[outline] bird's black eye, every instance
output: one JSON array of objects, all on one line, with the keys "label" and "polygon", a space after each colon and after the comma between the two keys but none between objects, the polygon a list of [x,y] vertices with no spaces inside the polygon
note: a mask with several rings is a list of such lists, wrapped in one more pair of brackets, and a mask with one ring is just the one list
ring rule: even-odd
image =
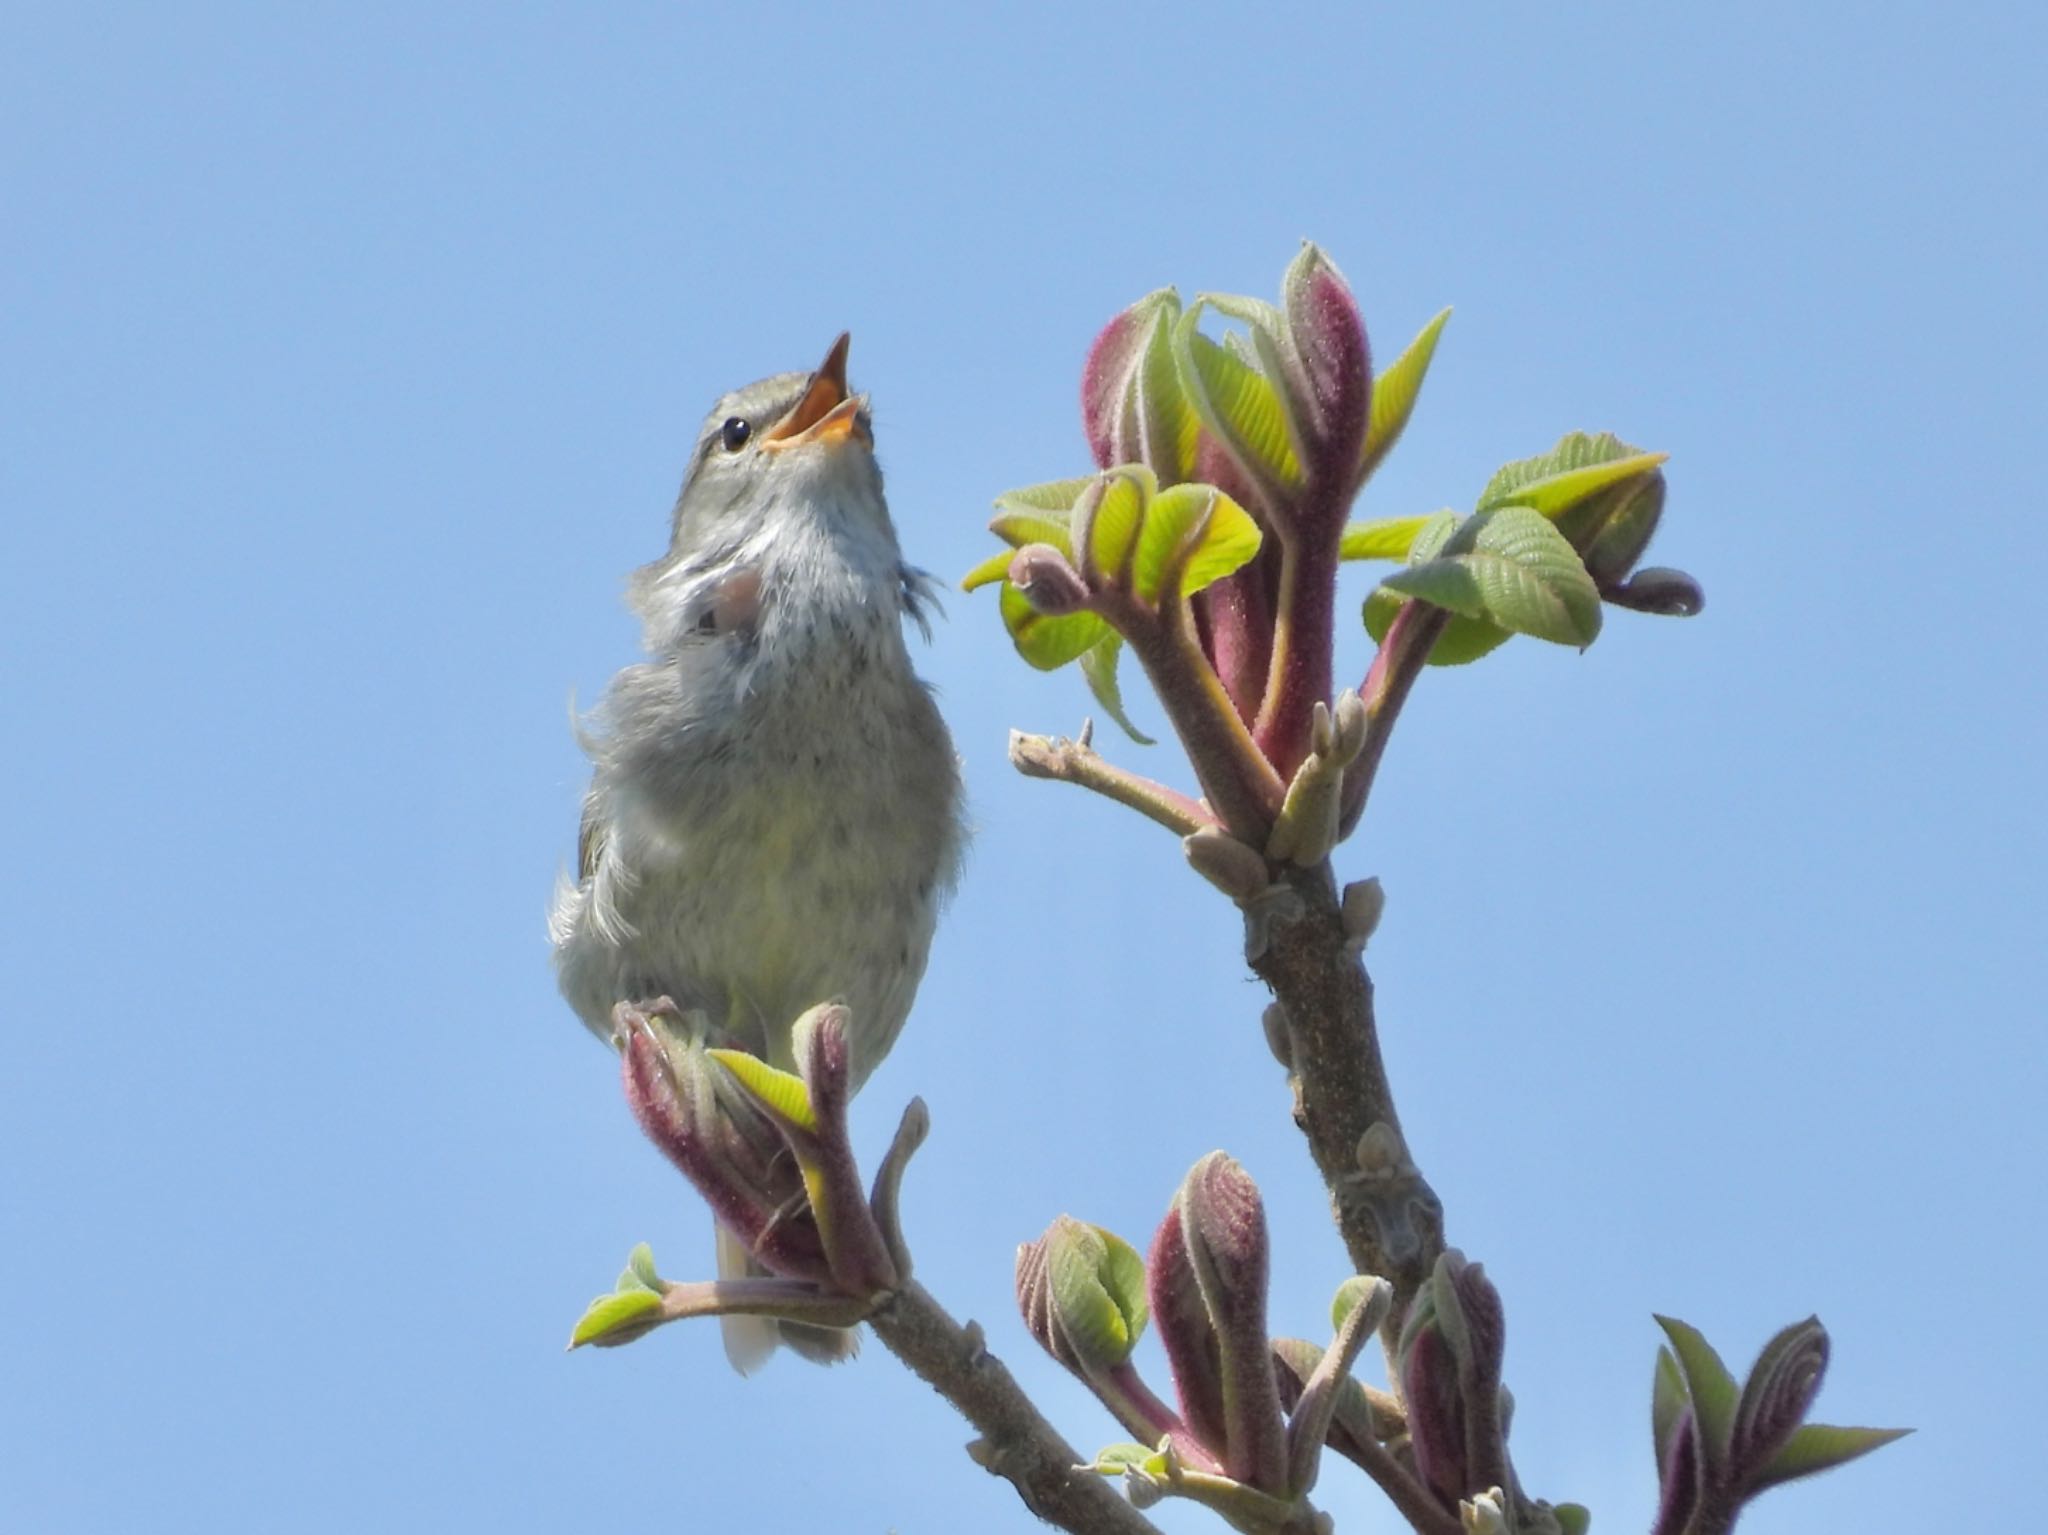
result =
[{"label": "bird's black eye", "polygon": [[721,429],[721,439],[726,452],[736,452],[747,442],[751,434],[751,423],[744,418],[735,416],[727,419]]}]

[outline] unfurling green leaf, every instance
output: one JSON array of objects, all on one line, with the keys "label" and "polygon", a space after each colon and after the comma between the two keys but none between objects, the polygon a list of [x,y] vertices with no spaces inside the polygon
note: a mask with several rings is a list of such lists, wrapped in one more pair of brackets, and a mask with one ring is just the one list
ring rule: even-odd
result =
[{"label": "unfurling green leaf", "polygon": [[1554,519],[1591,496],[1620,482],[1650,473],[1668,460],[1668,453],[1639,453],[1627,450],[1609,433],[1597,440],[1624,450],[1616,457],[1517,482],[1501,478],[1517,470],[1551,461],[1555,454],[1504,467],[1481,498],[1477,510],[1488,511],[1507,505],[1528,506]]},{"label": "unfurling green leaf", "polygon": [[1193,469],[1199,423],[1181,387],[1171,343],[1173,325],[1182,310],[1177,293],[1169,287],[1149,294],[1108,322],[1091,347],[1082,378],[1082,410],[1084,430],[1097,463],[1105,468],[1121,463],[1144,462],[1168,484],[1187,478]]},{"label": "unfurling green leaf", "polygon": [[1193,475],[1200,427],[1199,418],[1182,385],[1172,346],[1172,331],[1179,312],[1161,308],[1148,331],[1145,345],[1134,376],[1129,408],[1137,436],[1129,455],[1147,464],[1166,485],[1181,482]]},{"label": "unfurling green leaf", "polygon": [[1424,518],[1411,543],[1407,553],[1408,564],[1414,565],[1435,557],[1458,531],[1463,521],[1452,509],[1444,508]]},{"label": "unfurling green leaf", "polygon": [[1660,1316],[1654,1318],[1667,1336],[1697,1422],[1702,1461],[1710,1477],[1720,1476],[1740,1395],[1737,1384],[1719,1356],[1696,1329],[1680,1321]]},{"label": "unfurling green leaf", "polygon": [[1168,574],[1178,569],[1178,594],[1188,596],[1241,568],[1255,556],[1262,540],[1258,525],[1234,500],[1212,486],[1193,484],[1172,487],[1157,494],[1144,511],[1133,570],[1133,587],[1140,600],[1155,605],[1162,595]]},{"label": "unfurling green leaf", "polygon": [[1574,550],[1539,512],[1510,505],[1492,513],[1478,514],[1439,555],[1426,557],[1385,579],[1381,588],[1398,596],[1420,598],[1466,619],[1484,621],[1509,632],[1524,633],[1556,643],[1584,647],[1598,635],[1601,618],[1599,593]]},{"label": "unfurling green leaf", "polygon": [[1005,579],[1014,550],[1006,548],[988,557],[973,567],[961,581],[961,590],[970,592]]},{"label": "unfurling green leaf", "polygon": [[[1550,453],[1506,465],[1492,479],[1478,503],[1481,512],[1512,505],[1528,506],[1549,518],[1579,555],[1598,587],[1612,598],[1643,555],[1660,522],[1666,493],[1661,466],[1669,455],[1641,452],[1611,434],[1572,433],[1563,438]],[[1649,606],[1662,598],[1648,593],[1643,601],[1626,605]],[[1671,611],[1685,612],[1682,603]]]},{"label": "unfurling green leaf", "polygon": [[1361,481],[1370,477],[1400,437],[1412,413],[1443,328],[1452,312],[1448,307],[1430,320],[1398,358],[1373,379],[1368,430],[1362,454]]},{"label": "unfurling green leaf", "polygon": [[1799,1428],[1751,1484],[1756,1491],[1837,1467],[1911,1433],[1911,1429],[1881,1429],[1808,1424]]},{"label": "unfurling green leaf", "polygon": [[1273,383],[1239,355],[1201,335],[1197,327],[1204,304],[1199,301],[1182,316],[1175,329],[1175,350],[1187,393],[1208,430],[1254,478],[1277,493],[1290,491],[1301,483],[1302,469],[1289,434],[1286,412]]},{"label": "unfurling green leaf", "polygon": [[1115,723],[1137,744],[1152,746],[1156,742],[1137,728],[1126,713],[1118,673],[1118,664],[1122,648],[1122,638],[1112,631],[1078,658],[1082,674],[1096,700]]},{"label": "unfurling green leaf", "polygon": [[[1096,483],[1096,477],[1090,476],[1022,488],[997,497],[998,512],[988,527],[1014,551],[1032,543],[1048,544],[1072,558],[1069,530],[1071,509],[1082,493]],[[1000,551],[977,564],[961,581],[962,590],[971,591],[1003,579],[1008,572],[1010,553]]]},{"label": "unfurling green leaf", "polygon": [[1066,516],[1082,493],[1095,483],[1096,475],[1087,475],[1027,486],[1004,493],[996,497],[994,504],[1001,513],[1057,513],[1062,526],[1066,525]]},{"label": "unfurling green leaf", "polygon": [[1069,537],[1070,519],[1068,515],[1048,515],[1040,512],[1000,512],[989,524],[990,529],[1016,550],[1033,543],[1048,544],[1070,558],[1073,553]]},{"label": "unfurling green leaf", "polygon": [[1083,658],[1085,678],[1101,705],[1135,740],[1150,744],[1125,715],[1115,673],[1120,644],[1110,624],[1083,606],[1095,595],[1119,588],[1149,607],[1196,592],[1240,568],[1258,552],[1261,536],[1258,525],[1233,499],[1209,485],[1180,485],[1161,491],[1152,469],[1134,462],[1082,481],[1060,482],[1011,493],[990,528],[1016,549],[981,562],[963,582],[969,589],[1002,581],[998,610],[1019,653],[1037,669],[1052,670]]},{"label": "unfurling green leaf", "polygon": [[1166,1457],[1160,1450],[1134,1442],[1123,1442],[1104,1446],[1086,1469],[1105,1476],[1119,1476],[1134,1470],[1151,1477],[1164,1478],[1167,1473]]},{"label": "unfurling green leaf", "polygon": [[1424,515],[1353,523],[1344,528],[1338,556],[1343,560],[1386,559],[1401,560],[1407,557],[1419,533],[1431,519]]},{"label": "unfurling green leaf", "polygon": [[706,1054],[726,1068],[739,1081],[740,1085],[774,1117],[804,1131],[815,1133],[819,1126],[808,1091],[800,1076],[774,1068],[758,1057],[742,1050],[718,1048],[707,1050]]},{"label": "unfurling green leaf", "polygon": [[1669,1349],[1660,1347],[1653,1379],[1652,1417],[1654,1462],[1660,1470],[1666,1462],[1672,1434],[1685,1412],[1688,1400],[1684,1378],[1677,1361]]},{"label": "unfurling green leaf", "polygon": [[1121,585],[1135,550],[1139,528],[1148,503],[1157,491],[1156,477],[1143,465],[1128,465],[1100,476],[1099,490],[1084,494],[1076,504],[1070,532],[1082,571],[1094,585]]},{"label": "unfurling green leaf", "polygon": [[1735,1473],[1746,1477],[1771,1460],[1805,1418],[1820,1387],[1830,1352],[1828,1333],[1816,1316],[1782,1329],[1766,1344],[1745,1381],[1730,1439],[1730,1461]]},{"label": "unfurling green leaf", "polygon": [[659,1293],[663,1284],[655,1265],[649,1244],[641,1242],[630,1251],[627,1268],[620,1276],[617,1287],[622,1292],[629,1287],[629,1280],[638,1287]]},{"label": "unfurling green leaf", "polygon": [[[1468,664],[1490,653],[1512,637],[1509,631],[1493,623],[1453,615],[1429,653],[1428,665],[1447,666]],[[1374,641],[1383,640],[1403,599],[1387,589],[1378,588],[1368,595],[1364,608],[1364,624]]]},{"label": "unfurling green leaf", "polygon": [[1002,618],[1019,655],[1039,670],[1055,670],[1080,657],[1113,631],[1094,613],[1082,612],[1051,618],[1037,611],[1019,589],[1005,581],[998,599]]},{"label": "unfurling green leaf", "polygon": [[1143,1333],[1149,1317],[1143,1260],[1130,1245],[1106,1229],[1063,1216],[1056,1220],[1042,1239],[1047,1293],[1062,1349],[1055,1354],[1090,1375],[1123,1365]]},{"label": "unfurling green leaf", "polygon": [[1485,511],[1509,504],[1529,505],[1550,514],[1599,489],[1661,464],[1668,455],[1646,454],[1610,433],[1567,433],[1549,452],[1504,464],[1492,477],[1479,497],[1475,510]]},{"label": "unfurling green leaf", "polygon": [[660,1322],[663,1305],[662,1296],[653,1290],[637,1286],[595,1298],[574,1327],[569,1347],[573,1348],[590,1344],[602,1347],[624,1344],[644,1335]]}]

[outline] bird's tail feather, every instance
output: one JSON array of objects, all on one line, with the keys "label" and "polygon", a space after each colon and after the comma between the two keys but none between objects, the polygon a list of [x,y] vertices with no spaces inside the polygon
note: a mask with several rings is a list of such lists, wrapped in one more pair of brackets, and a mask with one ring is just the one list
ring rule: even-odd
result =
[{"label": "bird's tail feather", "polygon": [[[801,1357],[819,1364],[834,1364],[851,1358],[858,1352],[858,1332],[748,1315],[727,1315],[720,1318],[724,1348],[735,1371],[746,1376],[759,1368],[780,1345],[785,1345]],[[720,1279],[761,1277],[767,1272],[723,1225],[715,1222],[717,1268]]]}]

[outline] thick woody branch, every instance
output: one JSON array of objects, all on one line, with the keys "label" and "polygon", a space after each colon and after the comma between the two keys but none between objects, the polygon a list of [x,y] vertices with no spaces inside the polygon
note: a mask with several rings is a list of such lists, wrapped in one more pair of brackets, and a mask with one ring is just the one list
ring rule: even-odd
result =
[{"label": "thick woody branch", "polygon": [[981,1434],[969,1451],[986,1470],[1009,1481],[1032,1514],[1074,1535],[1158,1535],[1157,1527],[1130,1505],[1111,1481],[1081,1465],[1081,1458],[1041,1415],[1002,1363],[986,1350],[977,1327],[962,1327],[914,1280],[903,1285],[868,1320],[879,1341],[965,1416]]},{"label": "thick woody branch", "polygon": [[1295,921],[1274,923],[1269,944],[1252,964],[1281,1005],[1288,1039],[1294,1117],[1329,1192],[1340,1232],[1356,1271],[1388,1277],[1396,1289],[1395,1319],[1427,1275],[1443,1245],[1440,1214],[1419,1175],[1411,1175],[1412,1188],[1387,1188],[1362,1153],[1399,1136],[1399,1121],[1377,1040],[1371,982],[1349,941],[1329,863],[1284,872],[1281,880],[1300,897],[1301,913]]}]

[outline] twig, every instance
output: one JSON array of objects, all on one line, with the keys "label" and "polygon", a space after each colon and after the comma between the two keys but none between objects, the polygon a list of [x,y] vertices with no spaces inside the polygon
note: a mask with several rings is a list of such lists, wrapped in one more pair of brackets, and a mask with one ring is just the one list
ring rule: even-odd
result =
[{"label": "twig", "polygon": [[1235,838],[1262,847],[1284,797],[1285,783],[1264,756],[1202,649],[1186,602],[1164,601],[1155,616],[1133,605],[1131,611],[1104,611],[1144,668],[1164,711],[1186,750],[1214,816]]},{"label": "twig", "polygon": [[1458,1517],[1445,1509],[1392,1454],[1376,1441],[1354,1441],[1338,1452],[1365,1471],[1419,1535],[1462,1535],[1462,1526]]},{"label": "twig", "polygon": [[1012,764],[1026,776],[1081,785],[1135,810],[1183,837],[1215,823],[1215,819],[1196,801],[1168,787],[1114,766],[1091,749],[1085,734],[1078,741],[1011,732],[1008,751]]},{"label": "twig", "polygon": [[881,1342],[975,1425],[982,1437],[969,1450],[985,1469],[1011,1482],[1029,1511],[1073,1535],[1159,1535],[1158,1529],[1124,1499],[1113,1482],[1082,1466],[1078,1455],[1041,1415],[1000,1361],[986,1351],[977,1329],[962,1328],[914,1279],[905,1284],[868,1319]]},{"label": "twig", "polygon": [[1284,544],[1280,568],[1280,603],[1264,698],[1253,732],[1258,745],[1284,778],[1292,775],[1308,752],[1310,712],[1316,702],[1328,702],[1332,695],[1332,640],[1338,560],[1334,534],[1328,541],[1294,540]]},{"label": "twig", "polygon": [[1368,724],[1364,748],[1346,774],[1339,836],[1348,836],[1360,819],[1382,757],[1406,699],[1452,615],[1447,610],[1412,599],[1402,604],[1382,641],[1359,692],[1368,709]]}]

